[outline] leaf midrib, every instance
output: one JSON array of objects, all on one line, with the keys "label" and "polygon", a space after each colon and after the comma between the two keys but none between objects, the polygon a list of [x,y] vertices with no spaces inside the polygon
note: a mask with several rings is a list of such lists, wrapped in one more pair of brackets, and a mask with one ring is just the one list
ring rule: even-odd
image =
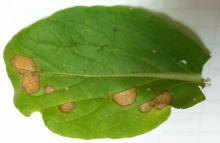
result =
[{"label": "leaf midrib", "polygon": [[151,78],[162,79],[173,80],[188,81],[196,83],[203,83],[201,76],[201,74],[194,74],[176,73],[140,73],[116,74],[85,74],[77,73],[59,72],[45,72],[41,74],[44,75],[59,75],[64,76],[77,77],[94,78],[123,78],[134,77],[147,78],[147,77]]}]

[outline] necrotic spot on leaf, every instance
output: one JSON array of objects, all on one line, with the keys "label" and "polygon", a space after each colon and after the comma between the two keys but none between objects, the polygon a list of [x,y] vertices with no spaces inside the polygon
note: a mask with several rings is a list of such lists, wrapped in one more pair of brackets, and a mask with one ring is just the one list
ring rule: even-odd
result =
[{"label": "necrotic spot on leaf", "polygon": [[26,92],[29,93],[33,93],[38,91],[39,89],[39,76],[38,72],[24,71],[22,75],[23,75],[22,78],[22,85]]},{"label": "necrotic spot on leaf", "polygon": [[12,64],[14,68],[20,72],[24,70],[32,71],[36,71],[36,68],[34,63],[32,59],[31,58],[18,55],[16,55],[11,61]]},{"label": "necrotic spot on leaf", "polygon": [[125,106],[129,105],[133,103],[136,97],[136,92],[135,88],[130,88],[132,89],[129,89],[125,91],[118,93],[117,93],[113,95],[113,99],[116,103],[120,105]]},{"label": "necrotic spot on leaf", "polygon": [[72,102],[68,102],[70,103],[67,103],[60,105],[60,110],[63,112],[70,112],[75,106],[76,105]]},{"label": "necrotic spot on leaf", "polygon": [[45,93],[52,93],[54,91],[54,87],[50,85],[46,85],[44,88]]},{"label": "necrotic spot on leaf", "polygon": [[167,106],[170,105],[172,97],[171,98],[170,92],[166,91],[163,92],[158,95],[160,96],[155,97],[153,101],[154,102],[153,106],[158,109],[162,109]]},{"label": "necrotic spot on leaf", "polygon": [[146,102],[139,106],[139,109],[140,111],[146,113],[144,112],[149,112],[151,110],[153,103],[152,101],[146,101]]},{"label": "necrotic spot on leaf", "polygon": [[11,61],[11,62],[13,66],[22,76],[22,86],[27,93],[33,93],[38,91],[39,89],[39,74],[36,70],[36,67],[32,59],[31,58],[18,55],[16,55]]},{"label": "necrotic spot on leaf", "polygon": [[171,101],[171,97],[172,98],[170,94],[170,92],[166,91],[165,91],[161,93],[152,100],[151,101],[147,101],[141,105],[140,104],[139,109],[140,111],[146,113],[144,112],[148,112],[150,111],[152,107],[158,109],[162,109],[169,105],[170,105]]}]

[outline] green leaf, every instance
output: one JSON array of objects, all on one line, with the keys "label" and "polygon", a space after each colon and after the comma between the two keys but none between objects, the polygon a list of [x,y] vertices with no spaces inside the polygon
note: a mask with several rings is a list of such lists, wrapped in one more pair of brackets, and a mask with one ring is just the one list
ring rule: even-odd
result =
[{"label": "green leaf", "polygon": [[[19,111],[26,116],[30,116],[34,112],[41,112],[46,126],[52,131],[63,136],[86,139],[99,138],[115,138],[130,137],[145,133],[156,127],[166,120],[169,116],[171,111],[171,106],[178,108],[188,108],[206,99],[199,86],[203,86],[201,75],[203,66],[209,58],[209,53],[200,42],[195,37],[190,34],[188,29],[174,21],[157,13],[138,8],[130,8],[126,6],[122,6],[106,7],[102,6],[84,7],[75,7],[60,11],[49,17],[39,21],[17,33],[8,44],[4,52],[4,57],[9,77],[11,80],[15,91],[14,102]],[[115,99],[117,94],[125,94],[126,100],[122,101],[131,103],[123,105]],[[140,107],[145,103],[149,105],[145,112]],[[166,94],[173,99],[158,99]],[[159,102],[164,104],[161,108],[157,107]],[[129,101],[128,98],[128,93],[134,99]]]}]

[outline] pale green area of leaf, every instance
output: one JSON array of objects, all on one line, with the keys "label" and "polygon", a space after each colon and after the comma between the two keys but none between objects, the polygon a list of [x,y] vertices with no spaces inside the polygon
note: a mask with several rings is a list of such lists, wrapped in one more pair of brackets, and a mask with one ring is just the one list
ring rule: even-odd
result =
[{"label": "pale green area of leaf", "polygon": [[[38,111],[42,113],[45,124],[50,130],[61,135],[71,137],[87,139],[98,138],[115,138],[130,137],[142,134],[156,127],[166,120],[170,114],[170,107],[159,110],[154,109],[147,113],[142,113],[138,110],[138,106],[146,101],[151,100],[160,93],[166,90],[172,94],[172,106],[176,108],[188,108],[206,99],[198,86],[203,85],[201,77],[202,68],[209,57],[208,51],[193,36],[188,33],[186,28],[178,25],[173,21],[155,13],[138,8],[131,9],[125,6],[106,7],[102,6],[96,6],[94,7],[77,7],[71,8],[61,11],[26,28],[13,37],[5,49],[4,56],[8,73],[15,90],[14,101],[16,106],[25,116],[29,116],[34,112]],[[21,55],[33,58],[40,73],[40,91],[31,95],[27,95],[23,90],[21,86],[21,78],[12,66],[10,62],[14,55]],[[113,102],[112,94],[123,91],[135,87],[137,92],[137,97],[134,103],[126,107],[120,106]],[[59,109],[59,105],[73,101],[76,107],[69,113],[62,113]],[[51,85],[55,88],[55,92],[46,95],[43,90],[45,85]]]}]

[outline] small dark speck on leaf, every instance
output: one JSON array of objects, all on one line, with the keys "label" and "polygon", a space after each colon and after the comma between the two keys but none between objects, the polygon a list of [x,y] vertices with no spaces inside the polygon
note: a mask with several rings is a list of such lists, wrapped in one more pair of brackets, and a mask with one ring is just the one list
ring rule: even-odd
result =
[{"label": "small dark speck on leaf", "polygon": [[100,45],[97,51],[98,52],[102,52],[100,51],[106,50],[104,49],[110,46],[106,44],[107,45]]},{"label": "small dark speck on leaf", "polygon": [[72,43],[76,46],[78,45],[78,42],[76,42]]},{"label": "small dark speck on leaf", "polygon": [[118,30],[115,26],[113,29],[113,32],[117,32]]}]

